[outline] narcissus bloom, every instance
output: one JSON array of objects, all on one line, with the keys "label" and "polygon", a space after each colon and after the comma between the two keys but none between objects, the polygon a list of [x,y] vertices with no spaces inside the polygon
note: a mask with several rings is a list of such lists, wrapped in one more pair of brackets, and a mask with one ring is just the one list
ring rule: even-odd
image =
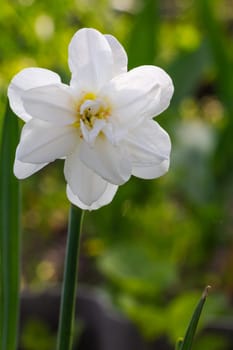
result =
[{"label": "narcissus bloom", "polygon": [[156,178],[164,174],[168,169],[171,144],[168,135],[152,118],[165,110],[168,106],[173,93],[173,85],[169,76],[161,69],[155,66],[141,66],[127,72],[127,56],[124,49],[114,36],[108,35],[103,35],[95,29],[81,29],[74,35],[69,46],[69,66],[72,74],[70,85],[63,84],[59,76],[54,72],[40,68],[27,68],[18,73],[12,80],[9,86],[8,95],[12,110],[22,119],[26,122],[22,130],[20,142],[17,148],[14,169],[15,176],[21,179],[26,178],[56,159],[65,158],[64,172],[67,183],[67,196],[72,203],[84,209],[96,209],[111,202],[119,186],[128,181],[131,175],[146,179]]}]

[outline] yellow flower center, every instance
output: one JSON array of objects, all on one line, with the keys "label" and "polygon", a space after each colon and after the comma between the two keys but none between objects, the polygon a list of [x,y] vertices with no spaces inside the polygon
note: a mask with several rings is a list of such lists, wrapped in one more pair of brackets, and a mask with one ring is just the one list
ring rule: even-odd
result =
[{"label": "yellow flower center", "polygon": [[96,119],[104,119],[106,120],[109,116],[111,111],[109,105],[103,100],[98,99],[96,95],[92,93],[88,93],[83,96],[83,97],[79,102],[79,103],[77,107],[77,121],[73,124],[77,127],[80,127],[80,122],[82,121],[89,130],[93,128]]}]

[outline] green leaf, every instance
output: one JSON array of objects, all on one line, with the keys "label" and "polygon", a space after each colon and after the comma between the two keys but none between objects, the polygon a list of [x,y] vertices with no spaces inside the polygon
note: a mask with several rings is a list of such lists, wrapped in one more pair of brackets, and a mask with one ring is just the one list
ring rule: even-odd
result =
[{"label": "green leaf", "polygon": [[174,82],[175,88],[175,93],[172,102],[173,107],[179,105],[185,97],[193,95],[199,85],[201,80],[203,79],[203,75],[211,60],[207,44],[203,41],[201,45],[194,51],[185,53],[181,53],[170,65],[167,69],[168,74],[170,74]]},{"label": "green leaf", "polygon": [[0,155],[0,167],[1,171],[0,176],[0,311],[0,348],[6,350],[15,350],[17,346],[18,326],[19,304],[20,272],[20,227],[19,223],[20,207],[20,201],[19,184],[13,173],[13,167],[15,152],[18,141],[18,120],[10,109],[9,105],[7,105],[3,126]]},{"label": "green leaf", "polygon": [[212,0],[198,0],[196,3],[198,7],[199,11],[198,15],[206,35],[208,37],[208,41],[215,65],[215,67],[217,74],[218,85],[217,86],[218,92],[226,107],[231,111],[233,110],[233,91],[232,68],[232,64],[231,51],[228,49],[231,48],[231,38],[230,40],[227,38],[226,31],[220,20],[216,17],[216,8],[217,2]]},{"label": "green leaf", "polygon": [[198,0],[196,3],[198,7],[198,17],[208,42],[209,49],[213,58],[214,67],[216,72],[216,92],[223,104],[225,112],[224,124],[218,138],[215,156],[213,160],[213,166],[216,177],[216,182],[221,185],[232,181],[233,168],[232,163],[233,151],[232,144],[233,122],[232,113],[233,115],[233,90],[232,67],[232,49],[233,49],[231,37],[227,35],[226,23],[220,19],[218,8],[220,2],[215,0]]},{"label": "green leaf", "polygon": [[191,320],[187,330],[183,341],[181,345],[177,348],[175,349],[182,350],[191,350],[192,345],[195,334],[202,310],[207,297],[210,286],[207,286],[204,291],[202,296],[194,312]]},{"label": "green leaf", "polygon": [[159,2],[154,0],[146,0],[142,2],[143,6],[142,9],[136,16],[128,43],[128,48],[127,50],[129,58],[129,66],[130,68],[138,66],[142,64],[154,64],[155,56],[158,45],[158,31],[160,19],[159,12]]}]

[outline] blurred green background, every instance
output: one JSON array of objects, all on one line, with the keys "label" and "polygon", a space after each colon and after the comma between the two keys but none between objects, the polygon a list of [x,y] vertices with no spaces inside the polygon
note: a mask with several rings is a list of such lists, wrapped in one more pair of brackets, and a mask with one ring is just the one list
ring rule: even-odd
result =
[{"label": "blurred green background", "polygon": [[[142,335],[149,341],[165,334],[173,345],[177,337],[183,335],[192,310],[205,284],[211,284],[213,291],[202,320],[203,324],[220,317],[232,317],[233,285],[233,62],[233,0],[227,0],[40,0],[1,0],[0,25],[0,117],[4,115],[7,87],[12,77],[20,70],[26,67],[38,66],[53,70],[60,74],[64,82],[69,82],[70,74],[67,63],[67,47],[73,34],[81,27],[93,27],[103,32],[115,35],[125,47],[129,57],[129,68],[144,64],[154,64],[160,66],[168,72],[174,81],[175,93],[170,108],[156,119],[170,134],[173,145],[170,172],[160,179],[149,181],[133,178],[120,189],[110,206],[86,214],[82,244],[79,281],[100,289],[110,297],[115,306],[136,324]],[[65,247],[67,220],[69,204],[66,198],[62,161],[57,161],[22,183],[23,203],[22,225],[23,229],[22,288],[37,291],[55,286],[61,282]],[[219,337],[212,340],[204,336],[196,342],[195,349],[225,350],[227,340]]]}]

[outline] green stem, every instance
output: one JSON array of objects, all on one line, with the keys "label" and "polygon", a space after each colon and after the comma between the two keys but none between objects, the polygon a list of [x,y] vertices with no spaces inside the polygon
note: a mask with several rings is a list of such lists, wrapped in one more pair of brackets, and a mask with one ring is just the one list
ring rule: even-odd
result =
[{"label": "green stem", "polygon": [[[70,350],[72,346],[73,332],[74,325],[75,307],[76,294],[77,284],[78,262],[79,256],[79,244],[82,227],[84,212],[72,205],[70,211],[68,234],[67,242],[66,255],[64,274],[63,287],[61,301],[60,314],[58,335],[57,346],[57,350]],[[79,226],[79,230],[77,229]]]},{"label": "green stem", "polygon": [[7,105],[3,126],[0,155],[0,245],[0,349],[9,350],[16,350],[18,341],[19,298],[20,288],[20,245],[21,241],[20,232],[20,192],[19,183],[13,174],[13,168],[15,153],[18,141],[18,120],[10,109],[9,104]]}]

